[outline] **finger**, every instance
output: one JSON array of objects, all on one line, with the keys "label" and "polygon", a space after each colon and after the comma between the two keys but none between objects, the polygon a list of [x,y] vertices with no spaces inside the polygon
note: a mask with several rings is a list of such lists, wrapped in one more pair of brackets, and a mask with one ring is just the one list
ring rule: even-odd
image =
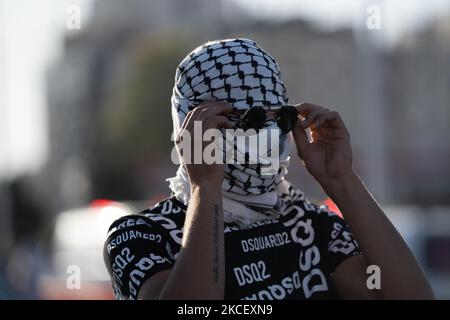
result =
[{"label": "finger", "polygon": [[311,138],[312,142],[315,142],[327,144],[332,144],[335,140],[327,138],[327,137],[322,134],[318,131],[311,131]]},{"label": "finger", "polygon": [[304,117],[308,115],[310,113],[314,111],[319,110],[326,109],[324,108],[310,103],[304,102],[293,106],[297,109],[297,110],[300,115]]},{"label": "finger", "polygon": [[327,109],[319,109],[312,112],[308,115],[306,116],[304,121],[303,122],[303,127],[305,128],[309,127],[312,124],[314,124],[314,126],[317,126],[316,121],[320,116],[325,114],[329,112]]},{"label": "finger", "polygon": [[205,121],[205,129],[212,128],[224,128],[229,129],[233,128],[233,124],[229,119],[224,116],[220,115],[216,116],[210,117]]},{"label": "finger", "polygon": [[318,128],[325,124],[328,126],[338,129],[345,128],[345,125],[342,120],[339,114],[335,111],[331,111],[324,114],[320,114],[317,118],[316,127]]},{"label": "finger", "polygon": [[318,129],[323,126],[329,126],[329,121],[333,120],[335,117],[336,116],[329,111],[326,112],[322,112],[315,115],[313,120],[314,122],[314,129]]},{"label": "finger", "polygon": [[318,133],[319,137],[329,140],[335,140],[339,138],[335,133],[335,129],[328,127],[321,126],[315,130],[311,130]]},{"label": "finger", "polygon": [[181,130],[185,129],[190,121],[191,121],[192,116],[194,115],[194,110],[196,109],[194,109],[192,110],[187,113],[185,118],[181,126]]},{"label": "finger", "polygon": [[204,119],[212,115],[216,115],[225,114],[229,113],[233,111],[233,107],[228,103],[220,101],[206,101],[201,107],[199,115],[200,118]]},{"label": "finger", "polygon": [[[186,130],[181,130],[178,134],[176,138],[175,143],[176,147],[178,148],[179,145],[182,145],[183,142],[189,143],[190,137],[189,132]],[[185,140],[186,139],[188,140]]]},{"label": "finger", "polygon": [[303,158],[304,153],[310,142],[309,141],[308,135],[305,129],[304,130],[298,122],[297,124],[294,128],[293,133],[297,149],[297,153],[302,160]]},{"label": "finger", "polygon": [[192,110],[188,112],[185,118],[181,127],[181,129],[184,129],[188,127],[188,124],[191,128],[192,127],[192,123],[197,119],[201,111],[206,107],[204,104],[204,102],[201,103],[193,108]]},{"label": "finger", "polygon": [[207,118],[207,114],[205,113],[208,109],[212,107],[214,108],[216,104],[220,106],[219,109],[223,103],[222,102],[210,101],[209,100],[201,103],[189,112],[186,117],[181,127],[181,129],[192,129],[194,121],[199,120],[203,120],[201,119]]}]

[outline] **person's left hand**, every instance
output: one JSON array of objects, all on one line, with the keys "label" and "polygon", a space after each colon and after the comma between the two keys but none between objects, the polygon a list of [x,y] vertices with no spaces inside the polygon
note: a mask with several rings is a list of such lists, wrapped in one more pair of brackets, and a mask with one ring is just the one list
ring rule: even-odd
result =
[{"label": "person's left hand", "polygon": [[[298,156],[302,159],[307,170],[319,183],[326,192],[339,185],[340,180],[354,174],[352,166],[352,153],[349,134],[339,114],[335,111],[331,111],[322,107],[307,103],[303,103],[295,106],[301,117],[293,131],[293,133],[296,143]],[[311,141],[309,140],[306,130],[309,127],[311,134]]]}]

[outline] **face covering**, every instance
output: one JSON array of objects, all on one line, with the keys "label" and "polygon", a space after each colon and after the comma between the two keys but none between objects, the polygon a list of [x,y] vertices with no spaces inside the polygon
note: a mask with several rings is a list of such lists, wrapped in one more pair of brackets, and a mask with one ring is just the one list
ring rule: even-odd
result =
[{"label": "face covering", "polygon": [[[276,61],[253,41],[248,39],[228,39],[205,43],[187,55],[176,70],[175,83],[171,100],[173,125],[174,129],[173,136],[177,137],[187,113],[204,101],[209,100],[226,101],[238,110],[245,110],[253,106],[284,105],[288,103],[287,93]],[[247,225],[259,220],[278,217],[283,204],[280,195],[282,191],[288,187],[284,177],[286,175],[293,138],[291,133],[279,135],[279,144],[268,143],[271,155],[279,156],[279,169],[270,174],[260,174],[264,167],[263,163],[253,164],[224,164],[225,175],[222,187],[223,197],[224,221],[233,222],[243,225]],[[190,193],[190,186],[188,176],[184,166],[180,165],[175,177],[167,179],[174,195],[181,201],[188,205]],[[232,147],[239,153],[244,154],[249,151],[248,146],[236,144]],[[275,121],[269,121],[268,129],[277,127]],[[224,143],[233,143],[228,140]]]}]

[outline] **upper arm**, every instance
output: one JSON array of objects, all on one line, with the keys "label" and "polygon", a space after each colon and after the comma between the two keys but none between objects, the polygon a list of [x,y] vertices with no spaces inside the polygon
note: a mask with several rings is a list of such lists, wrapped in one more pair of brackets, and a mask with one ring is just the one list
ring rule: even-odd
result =
[{"label": "upper arm", "polygon": [[353,235],[349,227],[341,217],[331,213],[321,213],[321,240],[328,268],[331,274],[333,283],[340,298],[345,299],[374,299],[378,297],[378,293],[367,288],[367,279],[368,275],[366,274],[367,264],[358,244]]},{"label": "upper arm", "polygon": [[104,258],[106,266],[110,274],[114,293],[116,299],[137,299],[144,282],[148,292],[156,291],[164,281],[162,272],[172,268],[175,260],[173,254],[173,249],[171,246],[171,239],[166,230],[157,223],[143,219],[141,216],[135,215],[121,219],[115,229],[109,236],[105,244],[104,253]]},{"label": "upper arm", "polygon": [[363,255],[356,255],[345,260],[336,268],[332,276],[334,285],[340,298],[345,299],[374,299],[378,298],[377,290],[370,290],[367,286],[367,276],[366,272],[367,264]]},{"label": "upper arm", "polygon": [[143,300],[158,300],[161,292],[170,274],[171,270],[165,270],[153,275],[153,276],[146,280],[142,286],[140,290],[138,295],[138,299]]}]

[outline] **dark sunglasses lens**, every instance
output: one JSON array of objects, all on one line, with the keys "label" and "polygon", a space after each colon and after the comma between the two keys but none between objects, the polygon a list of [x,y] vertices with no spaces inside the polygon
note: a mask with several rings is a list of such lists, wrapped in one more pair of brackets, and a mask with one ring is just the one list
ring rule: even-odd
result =
[{"label": "dark sunglasses lens", "polygon": [[284,135],[292,130],[293,130],[297,122],[298,117],[298,113],[294,106],[287,106],[289,107],[281,108],[278,112],[276,118],[277,123],[281,130]]},{"label": "dark sunglasses lens", "polygon": [[258,131],[262,128],[263,128],[266,118],[266,114],[265,110],[261,107],[253,107],[249,109],[244,113],[242,124],[242,127],[245,131],[249,129],[253,129],[257,131]]}]

